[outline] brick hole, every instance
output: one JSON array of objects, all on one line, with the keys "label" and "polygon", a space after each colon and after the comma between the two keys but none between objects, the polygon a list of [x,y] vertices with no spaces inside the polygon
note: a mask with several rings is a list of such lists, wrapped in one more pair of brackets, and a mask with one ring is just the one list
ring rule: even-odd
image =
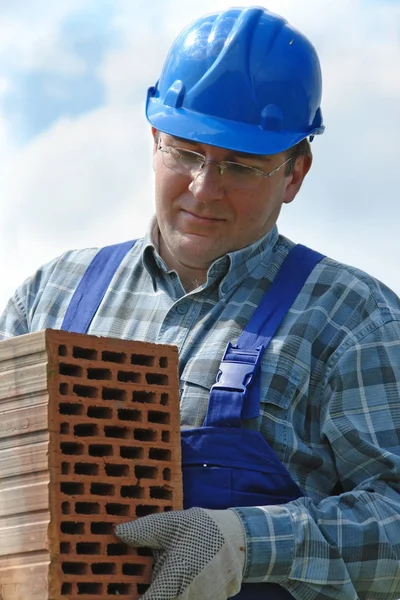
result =
[{"label": "brick hole", "polygon": [[158,472],[156,467],[152,467],[139,465],[136,465],[134,468],[135,475],[137,479],[156,479],[157,477]]},{"label": "brick hole", "polygon": [[59,345],[58,348],[58,355],[61,356],[67,356],[68,354],[68,350],[66,345]]},{"label": "brick hole", "polygon": [[170,422],[170,417],[169,413],[160,411],[155,411],[149,410],[148,413],[148,421],[152,423],[165,424],[169,424]]},{"label": "brick hole", "polygon": [[132,401],[134,402],[143,403],[155,403],[156,401],[156,395],[154,392],[140,391],[136,391],[133,391],[132,397]]},{"label": "brick hole", "polygon": [[136,508],[136,516],[139,517],[148,516],[146,515],[154,514],[159,512],[159,508],[158,506],[150,505],[137,505]]},{"label": "brick hole", "polygon": [[86,386],[78,384],[74,384],[76,385],[73,385],[73,393],[76,395],[80,397],[87,398],[93,398],[97,397],[98,390],[94,387],[90,386]]},{"label": "brick hole", "polygon": [[73,364],[59,362],[59,373],[62,375],[67,376],[78,377],[82,377],[83,373],[83,369],[80,366]]},{"label": "brick hole", "polygon": [[155,360],[153,356],[144,355],[140,354],[132,354],[130,358],[130,360],[131,364],[143,366],[153,366],[154,364],[154,360]]},{"label": "brick hole", "polygon": [[173,510],[172,506],[164,506],[163,509],[164,512],[169,512]]},{"label": "brick hole", "polygon": [[131,447],[121,446],[120,449],[120,454],[121,458],[136,459],[138,459],[143,458],[144,452],[143,448],[139,447]]},{"label": "brick hole", "polygon": [[96,542],[80,542],[76,544],[76,554],[95,555],[99,554],[101,551],[101,544]]},{"label": "brick hole", "polygon": [[83,405],[74,403],[60,403],[59,406],[59,413],[65,415],[82,415],[83,413]]},{"label": "brick hole", "polygon": [[101,594],[103,590],[103,586],[101,583],[85,582],[79,582],[78,584],[77,582],[78,595],[85,595],[83,594],[92,595],[96,595]]},{"label": "brick hole", "polygon": [[70,554],[71,552],[71,544],[68,542],[61,542],[60,545],[60,553],[63,554]]},{"label": "brick hole", "polygon": [[172,494],[171,490],[158,486],[153,486],[155,487],[150,487],[150,498],[155,499],[168,499],[168,500],[172,499]]},{"label": "brick hole", "polygon": [[171,469],[167,468],[166,467],[163,471],[163,480],[168,481],[172,480],[171,479]]},{"label": "brick hole", "polygon": [[108,515],[129,516],[130,510],[128,509],[130,509],[129,505],[122,504],[116,503],[109,503],[105,505],[106,512]]},{"label": "brick hole", "polygon": [[71,455],[79,455],[83,454],[84,450],[84,448],[82,444],[80,444],[72,442],[61,442],[60,447],[61,452],[62,454]]},{"label": "brick hole", "polygon": [[114,527],[113,523],[105,522],[92,522],[90,525],[90,529],[92,534],[97,535],[105,535],[112,534],[114,529]]},{"label": "brick hole", "polygon": [[142,421],[142,413],[140,410],[128,409],[119,409],[118,412],[118,417],[120,420],[137,422],[138,421]]},{"label": "brick hole", "polygon": [[109,463],[105,465],[105,471],[107,476],[117,477],[128,476],[129,476],[130,473],[129,466],[124,464],[115,464]]},{"label": "brick hole", "polygon": [[99,380],[111,380],[112,378],[112,374],[110,370],[109,369],[95,368],[88,368],[87,371],[87,377],[88,379]]},{"label": "brick hole", "polygon": [[72,588],[72,583],[68,583],[64,582],[62,585],[61,590],[61,595],[67,595],[72,594],[73,586]]},{"label": "brick hole", "polygon": [[113,543],[107,545],[107,555],[110,556],[120,556],[127,555],[128,553],[128,546],[122,543]]},{"label": "brick hole", "polygon": [[115,495],[115,486],[109,484],[101,483],[92,483],[90,489],[90,494],[95,495],[111,496]]},{"label": "brick hole", "polygon": [[162,431],[161,438],[163,442],[169,442],[170,440],[170,432],[168,431]]},{"label": "brick hole", "polygon": [[138,499],[143,497],[144,495],[144,489],[139,486],[121,486],[120,493],[121,497],[124,498],[129,498]]},{"label": "brick hole", "polygon": [[111,408],[96,406],[92,405],[94,406],[89,406],[87,410],[87,416],[91,418],[107,419],[111,419],[113,415],[113,412]]},{"label": "brick hole", "polygon": [[98,503],[86,502],[76,502],[75,505],[75,512],[78,514],[99,514],[100,512],[100,506]]},{"label": "brick hole", "polygon": [[107,593],[113,595],[125,595],[130,594],[131,589],[131,585],[130,584],[120,583],[109,583],[107,587]]},{"label": "brick hole", "polygon": [[87,566],[85,563],[73,562],[64,562],[64,560],[61,564],[61,567],[64,574],[73,575],[84,575],[87,571]]},{"label": "brick hole", "polygon": [[61,482],[60,487],[60,491],[65,494],[74,496],[75,495],[80,495],[84,494],[84,485],[83,483],[73,482]]},{"label": "brick hole", "polygon": [[169,402],[169,395],[166,393],[162,393],[160,399],[160,404],[164,406],[168,406]]},{"label": "brick hole", "polygon": [[160,461],[170,461],[171,459],[171,451],[166,449],[154,448],[150,448],[149,451],[149,459]]},{"label": "brick hole", "polygon": [[139,383],[141,380],[141,375],[140,373],[124,371],[118,371],[118,373],[117,377],[118,381],[126,383]]},{"label": "brick hole", "polygon": [[148,584],[137,584],[137,590],[140,597],[142,595],[149,589],[150,585]]},{"label": "brick hole", "polygon": [[97,351],[93,349],[78,347],[80,346],[73,346],[72,354],[74,358],[84,359],[89,360],[97,360]]},{"label": "brick hole", "polygon": [[70,473],[71,468],[71,464],[66,462],[62,462],[61,465],[61,473],[64,475],[66,475]]},{"label": "brick hole", "polygon": [[125,401],[127,397],[126,391],[120,389],[112,388],[103,388],[102,391],[102,398],[105,400],[112,400]]},{"label": "brick hole", "polygon": [[97,425],[92,423],[81,423],[83,424],[78,424],[74,426],[74,436],[79,437],[86,437],[95,436],[99,434],[99,430]]},{"label": "brick hole", "polygon": [[62,502],[61,508],[62,512],[62,514],[70,514],[71,512],[71,507],[69,502]]},{"label": "brick hole", "polygon": [[60,527],[62,533],[71,535],[75,535],[84,534],[85,530],[85,528],[84,523],[79,522],[67,521],[62,521]]},{"label": "brick hole", "polygon": [[124,364],[125,363],[127,359],[127,355],[125,353],[108,351],[103,351],[102,354],[102,360],[105,362],[111,362],[120,364]]},{"label": "brick hole", "polygon": [[145,378],[147,383],[151,385],[168,385],[169,381],[169,379],[168,375],[156,373],[146,373]]},{"label": "brick hole", "polygon": [[60,383],[59,387],[59,391],[61,395],[68,395],[69,391],[69,385],[66,383]]},{"label": "brick hole", "polygon": [[126,427],[110,426],[104,426],[104,433],[105,437],[109,438],[126,439],[128,438],[130,433],[129,429],[125,428]]},{"label": "brick hole", "polygon": [[69,423],[60,423],[60,434],[68,434],[69,432]]},{"label": "brick hole", "polygon": [[122,565],[122,573],[123,575],[134,576],[140,576],[144,574],[145,567],[141,564],[131,563],[127,563]]},{"label": "brick hole", "polygon": [[95,456],[100,457],[105,456],[109,456],[113,455],[113,448],[111,445],[99,444],[91,444],[90,446],[89,444],[88,452],[90,456]]},{"label": "brick hole", "polygon": [[99,470],[99,466],[97,464],[89,463],[75,463],[74,468],[74,470],[75,474],[80,475],[90,475],[94,476],[98,475]]},{"label": "brick hole", "polygon": [[94,563],[91,565],[91,569],[92,573],[96,575],[100,575],[115,574],[116,570],[116,565],[113,563]]},{"label": "brick hole", "polygon": [[153,557],[153,553],[151,549],[149,548],[141,547],[143,548],[138,548],[137,547],[136,552],[138,556],[149,557]]},{"label": "brick hole", "polygon": [[157,437],[157,432],[153,430],[145,429],[140,429],[138,428],[133,431],[133,436],[135,440],[144,441],[156,441]]},{"label": "brick hole", "polygon": [[159,366],[162,368],[167,368],[168,366],[168,358],[166,357],[160,357],[159,360]]}]

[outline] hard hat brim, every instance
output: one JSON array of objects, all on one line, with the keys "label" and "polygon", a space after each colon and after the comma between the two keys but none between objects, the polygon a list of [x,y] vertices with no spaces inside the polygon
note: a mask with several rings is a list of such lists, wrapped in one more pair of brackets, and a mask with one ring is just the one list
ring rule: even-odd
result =
[{"label": "hard hat brim", "polygon": [[287,150],[307,137],[322,134],[324,130],[324,126],[300,132],[281,132],[265,131],[261,127],[200,114],[180,108],[175,108],[162,105],[155,100],[149,98],[146,107],[146,116],[151,125],[161,132],[200,143],[207,144],[240,152],[253,154],[268,155],[276,154]]}]

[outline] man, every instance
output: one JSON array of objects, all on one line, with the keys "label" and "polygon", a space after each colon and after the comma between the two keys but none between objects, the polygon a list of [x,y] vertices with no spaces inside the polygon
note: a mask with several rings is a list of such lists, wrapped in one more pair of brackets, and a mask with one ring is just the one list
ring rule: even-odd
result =
[{"label": "man", "polygon": [[148,92],[147,113],[154,139],[156,216],[145,239],[111,249],[71,251],[45,266],[16,291],[0,321],[2,339],[51,326],[100,335],[176,344],[180,354],[182,444],[185,510],[148,516],[117,527],[117,535],[134,546],[152,546],[155,556],[154,580],[144,596],[145,600],[195,599],[287,599],[393,600],[400,596],[400,304],[395,294],[368,275],[292,243],[277,232],[276,224],[282,205],[293,201],[313,162],[308,139],[323,132],[320,69],[316,52],[307,39],[280,17],[260,8],[235,9],[206,16],[189,25],[177,38],[167,58],[159,82]]}]

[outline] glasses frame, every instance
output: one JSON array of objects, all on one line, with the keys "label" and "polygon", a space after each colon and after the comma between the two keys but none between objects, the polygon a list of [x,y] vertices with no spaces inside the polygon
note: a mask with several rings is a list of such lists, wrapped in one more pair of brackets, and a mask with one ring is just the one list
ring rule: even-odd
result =
[{"label": "glasses frame", "polygon": [[[171,149],[185,153],[197,158],[199,165],[198,173],[187,173],[188,176],[196,177],[200,171],[204,168],[206,164],[212,164],[217,167],[221,176],[223,175],[225,170],[229,170],[229,165],[233,165],[243,167],[250,171],[249,178],[250,180],[252,178],[252,174],[257,175],[258,180],[272,177],[277,172],[293,158],[291,157],[287,158],[284,162],[268,172],[262,170],[252,166],[235,161],[223,161],[219,163],[215,161],[206,159],[206,156],[200,153],[184,148],[167,144],[162,144],[159,141],[157,148],[162,154],[170,154],[172,157]],[[168,168],[183,175],[187,174],[183,171],[177,171],[168,165],[163,161],[164,165]],[[179,165],[179,160],[177,160],[177,165]],[[258,188],[250,188],[254,190]]]}]

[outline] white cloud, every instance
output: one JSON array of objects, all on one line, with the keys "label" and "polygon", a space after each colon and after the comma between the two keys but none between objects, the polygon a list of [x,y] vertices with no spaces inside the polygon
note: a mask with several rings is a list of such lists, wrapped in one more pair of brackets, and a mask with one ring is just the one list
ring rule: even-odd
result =
[{"label": "white cloud", "polygon": [[11,3],[3,2],[4,6],[0,5],[0,56],[2,69],[12,70],[41,69],[61,74],[76,74],[82,72],[84,63],[65,49],[60,38],[60,28],[62,20],[83,4],[81,0],[69,0],[65,2],[49,2],[49,0],[37,0],[33,3],[26,0],[15,0]]},{"label": "white cloud", "polygon": [[[110,243],[141,235],[153,210],[148,191],[151,186],[151,166],[145,157],[151,150],[149,127],[139,117],[138,107],[134,107],[131,112],[125,111],[123,116],[106,108],[91,113],[74,121],[62,120],[16,155],[0,173],[0,186],[5,192],[5,211],[3,215],[1,237],[3,244],[0,265],[0,271],[9,273],[1,291],[0,297],[13,288],[38,265],[69,247]],[[138,143],[142,148],[141,154],[134,145]],[[147,190],[144,198],[143,186]]]}]

